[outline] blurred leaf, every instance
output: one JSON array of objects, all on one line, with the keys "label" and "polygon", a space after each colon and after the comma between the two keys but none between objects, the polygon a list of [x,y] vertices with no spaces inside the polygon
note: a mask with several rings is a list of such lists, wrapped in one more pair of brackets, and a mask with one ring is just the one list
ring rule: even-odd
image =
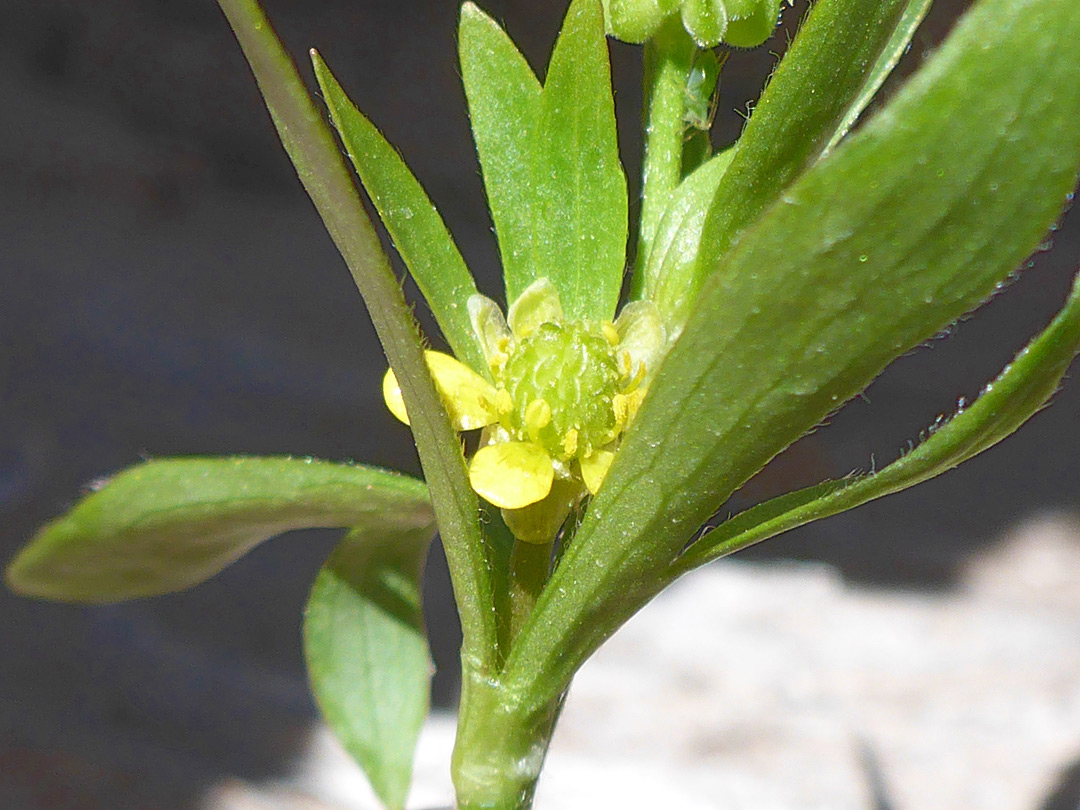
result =
[{"label": "blurred leaf", "polygon": [[235,458],[179,458],[150,461],[128,469],[100,484],[67,514],[42,528],[11,564],[6,573],[8,586],[18,593],[65,601],[106,602],[161,594],[188,588],[207,580],[264,540],[290,530],[313,527],[377,526],[399,532],[430,526],[433,518],[426,487],[416,479],[373,468],[305,459],[239,457]]},{"label": "blurred leaf", "polygon": [[428,708],[432,666],[423,626],[420,581],[426,554],[434,533],[434,524],[418,528],[398,529],[374,525],[349,532],[319,572],[309,598],[304,619],[304,650],[313,692],[324,717],[346,749],[363,768],[380,800],[392,810],[403,809],[411,781],[414,751]]},{"label": "blurred leaf", "polygon": [[522,711],[545,705],[566,686],[571,673],[612,632],[664,585],[664,571],[708,518],[753,472],[864,387],[890,360],[924,341],[983,300],[1038,245],[1076,183],[1080,159],[1080,88],[1074,44],[1080,37],[1080,5],[1073,0],[981,0],[960,22],[946,43],[881,113],[804,174],[739,241],[702,290],[682,336],[667,355],[601,489],[512,651],[506,666],[506,689],[525,696]]},{"label": "blurred leaf", "polygon": [[490,378],[491,372],[470,322],[466,302],[477,290],[473,279],[441,217],[401,157],[374,126],[349,99],[320,56],[312,52],[312,63],[325,101],[350,158],[401,256],[418,286],[455,355],[480,374]]},{"label": "blurred leaf", "polygon": [[537,202],[533,245],[535,278],[547,277],[557,286],[567,319],[613,320],[621,288],[627,240],[627,185],[619,159],[608,53],[600,0],[573,0],[554,50],[544,86],[538,126],[533,141],[533,180]]},{"label": "blurred leaf", "polygon": [[462,78],[468,101],[472,128],[483,173],[485,187],[500,249],[508,304],[512,303],[536,277],[533,244],[538,202],[532,179],[532,159],[531,144],[540,114],[542,88],[531,68],[503,29],[473,3],[467,1],[461,9],[459,45]]},{"label": "blurred leaf", "polygon": [[1058,388],[1073,359],[1080,351],[1080,279],[1076,281],[1066,305],[1051,324],[1016,357],[982,393],[975,403],[946,422],[931,428],[928,437],[912,450],[879,472],[831,481],[773,499],[733,517],[697,541],[672,567],[676,576],[698,566],[807,523],[846,511],[869,501],[906,489],[950,470],[1010,435],[1045,406]]}]

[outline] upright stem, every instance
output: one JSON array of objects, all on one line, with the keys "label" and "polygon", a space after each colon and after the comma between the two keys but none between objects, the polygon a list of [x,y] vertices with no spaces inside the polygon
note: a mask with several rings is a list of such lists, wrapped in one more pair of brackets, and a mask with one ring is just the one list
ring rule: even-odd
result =
[{"label": "upright stem", "polygon": [[684,115],[688,80],[693,64],[696,46],[684,29],[678,15],[674,15],[645,46],[644,63],[645,106],[644,111],[644,148],[640,226],[636,252],[633,297],[637,296],[643,283],[641,271],[659,224],[661,216],[672,191],[676,188],[681,178],[682,155],[684,135]]},{"label": "upright stem", "polygon": [[561,696],[537,712],[527,713],[522,709],[523,703],[500,682],[475,671],[464,671],[457,734],[452,761],[452,773],[458,810],[527,810],[531,808],[536,784],[562,704]]}]

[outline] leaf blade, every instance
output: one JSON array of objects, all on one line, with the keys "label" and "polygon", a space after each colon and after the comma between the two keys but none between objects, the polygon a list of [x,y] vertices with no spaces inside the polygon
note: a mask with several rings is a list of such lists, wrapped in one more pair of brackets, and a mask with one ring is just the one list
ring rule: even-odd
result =
[{"label": "leaf blade", "polygon": [[696,542],[677,560],[672,570],[680,575],[696,567],[805,524],[847,511],[875,499],[907,489],[952,469],[1008,437],[1049,402],[1080,349],[1080,278],[1076,280],[1067,302],[1049,326],[1017,355],[972,405],[932,431],[926,440],[878,472],[830,481],[773,499],[736,515]]},{"label": "leaf blade", "polygon": [[882,49],[874,65],[867,73],[862,87],[845,114],[822,153],[826,154],[834,148],[850,130],[873,99],[909,47],[916,31],[931,7],[933,0],[909,0],[888,41]]},{"label": "leaf blade", "polygon": [[523,56],[503,29],[472,2],[466,2],[461,9],[459,36],[459,58],[473,132],[501,257],[508,304],[513,302],[535,278],[532,268],[535,213],[537,202],[530,178],[532,157],[530,146],[539,119],[542,91],[541,84]]},{"label": "leaf blade", "polygon": [[534,242],[534,279],[548,277],[558,289],[568,319],[611,320],[615,315],[624,269],[628,225],[626,180],[619,160],[609,62],[600,0],[573,0],[551,58],[543,92],[538,125],[534,140],[533,180],[537,202]]},{"label": "leaf blade", "polygon": [[304,652],[312,690],[321,712],[350,755],[362,766],[380,800],[392,810],[403,809],[411,781],[414,750],[428,710],[431,661],[421,615],[420,582],[425,557],[435,529],[431,526],[395,531],[379,527],[355,529],[340,543],[317,575],[306,607],[303,626]]},{"label": "leaf blade", "polygon": [[156,595],[192,587],[215,574],[266,539],[289,530],[303,528],[335,528],[377,521],[404,530],[429,525],[433,518],[425,485],[414,479],[379,469],[303,459],[238,457],[160,459],[126,469],[86,497],[68,513],[42,528],[7,568],[7,585],[20,594],[69,601],[112,601]]},{"label": "leaf blade", "polygon": [[704,229],[701,254],[690,298],[743,230],[777,199],[783,190],[820,156],[862,90],[868,72],[872,70],[887,44],[908,0],[827,0],[813,5],[789,50],[771,78],[734,149],[731,166],[717,189]]},{"label": "leaf blade", "polygon": [[350,159],[404,262],[418,286],[455,355],[480,374],[490,377],[491,371],[484,359],[479,340],[472,330],[466,304],[469,297],[477,292],[476,285],[441,216],[398,152],[350,100],[321,57],[313,51],[312,60],[316,77],[336,128],[347,150]]}]

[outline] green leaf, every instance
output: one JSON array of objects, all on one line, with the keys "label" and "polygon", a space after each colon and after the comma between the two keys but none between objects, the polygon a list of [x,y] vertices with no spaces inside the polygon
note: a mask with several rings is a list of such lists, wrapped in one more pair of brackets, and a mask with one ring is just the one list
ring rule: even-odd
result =
[{"label": "green leaf", "polygon": [[836,146],[854,125],[862,113],[870,103],[907,50],[917,29],[929,10],[933,0],[910,0],[873,67],[867,72],[862,88],[850,106],[823,152],[825,155]]},{"label": "green leaf", "polygon": [[481,165],[489,205],[500,249],[508,303],[512,303],[535,278],[533,244],[538,202],[532,180],[532,160],[531,143],[539,119],[542,88],[532,69],[502,28],[470,1],[461,10],[459,45],[462,79],[468,102],[473,133]]},{"label": "green leaf", "polygon": [[293,64],[256,0],[218,0],[249,62],[281,140],[355,282],[401,388],[421,462],[430,490],[462,622],[464,654],[482,670],[494,668],[498,642],[491,577],[492,566],[478,518],[478,499],[469,485],[462,449],[424,360],[423,346],[401,288],[369,220],[352,177],[330,128],[312,101]]},{"label": "green leaf", "polygon": [[428,710],[432,666],[421,615],[421,574],[435,526],[404,529],[374,525],[350,531],[321,569],[312,588],[304,618],[304,651],[313,692],[323,715],[343,745],[362,767],[381,801],[392,810],[403,809],[412,777],[412,765],[416,743]]},{"label": "green leaf", "polygon": [[506,689],[522,697],[522,712],[543,705],[562,690],[579,663],[664,584],[663,571],[730,494],[775,455],[864,387],[888,363],[981,302],[1036,246],[1059,214],[1080,169],[1080,94],[1074,45],[1080,36],[1080,5],[1073,0],[982,0],[964,17],[941,49],[883,111],[810,170],[740,240],[705,286],[681,337],[664,361],[608,475],[506,663]]},{"label": "green leaf", "polygon": [[702,260],[687,296],[693,300],[701,284],[730,247],[740,231],[755,220],[801,172],[817,160],[853,106],[887,46],[909,0],[821,0],[813,5],[795,38],[762,95],[736,146],[731,166],[717,190],[705,228]]},{"label": "green leaf", "polygon": [[418,286],[455,355],[474,370],[490,379],[491,371],[484,359],[479,341],[472,329],[466,305],[468,298],[478,292],[475,283],[440,215],[399,154],[349,99],[320,56],[313,51],[312,62],[325,101],[350,158],[401,256]]},{"label": "green leaf", "polygon": [[627,235],[627,185],[619,159],[609,63],[600,0],[573,0],[550,62],[544,87],[538,127],[533,140],[533,180],[537,202],[533,247],[534,253],[533,278],[549,278],[557,287],[568,319],[610,320],[614,317],[623,277]]},{"label": "green leaf", "polygon": [[1074,357],[1080,352],[1080,281],[1079,277],[1064,308],[1041,334],[1027,346],[983,392],[972,406],[959,412],[948,421],[932,428],[924,442],[879,472],[827,482],[768,501],[731,518],[696,542],[672,567],[674,576],[799,526],[851,509],[870,501],[908,488],[948,471],[1006,438],[1044,407],[1057,390]]},{"label": "green leaf", "polygon": [[653,302],[657,307],[670,335],[677,337],[695,300],[689,294],[696,269],[702,233],[711,201],[731,162],[734,150],[728,149],[712,158],[683,180],[674,193],[665,211],[644,267],[645,288],[642,297]]},{"label": "green leaf", "polygon": [[433,518],[426,487],[416,479],[373,468],[306,459],[237,457],[161,459],[140,464],[92,486],[93,491],[67,514],[42,528],[7,568],[7,585],[20,594],[66,601],[106,602],[167,593],[198,585],[268,538],[296,528],[375,525],[399,532],[430,526]]}]

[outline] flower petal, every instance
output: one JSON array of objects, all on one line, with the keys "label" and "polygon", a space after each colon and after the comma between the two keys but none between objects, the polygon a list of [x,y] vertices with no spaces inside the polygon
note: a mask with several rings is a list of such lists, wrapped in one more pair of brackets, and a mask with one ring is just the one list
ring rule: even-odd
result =
[{"label": "flower petal", "polygon": [[591,494],[595,495],[601,486],[614,459],[614,452],[607,450],[599,450],[580,460],[580,464],[583,481]]},{"label": "flower petal", "polygon": [[[426,362],[455,429],[460,430],[478,429],[494,423],[498,418],[494,405],[497,390],[479,375],[452,356],[444,353],[429,350],[424,352]],[[383,381],[383,396],[389,410],[402,422],[410,424],[396,377],[391,369],[387,371]]]},{"label": "flower petal", "polygon": [[558,291],[547,277],[538,279],[528,286],[509,307],[507,321],[515,337],[519,339],[526,337],[543,323],[561,321],[564,316]]},{"label": "flower petal", "polygon": [[505,509],[519,509],[544,499],[551,490],[554,474],[551,458],[543,447],[535,443],[514,441],[482,447],[475,455],[469,467],[470,484],[476,492],[491,503]]}]

